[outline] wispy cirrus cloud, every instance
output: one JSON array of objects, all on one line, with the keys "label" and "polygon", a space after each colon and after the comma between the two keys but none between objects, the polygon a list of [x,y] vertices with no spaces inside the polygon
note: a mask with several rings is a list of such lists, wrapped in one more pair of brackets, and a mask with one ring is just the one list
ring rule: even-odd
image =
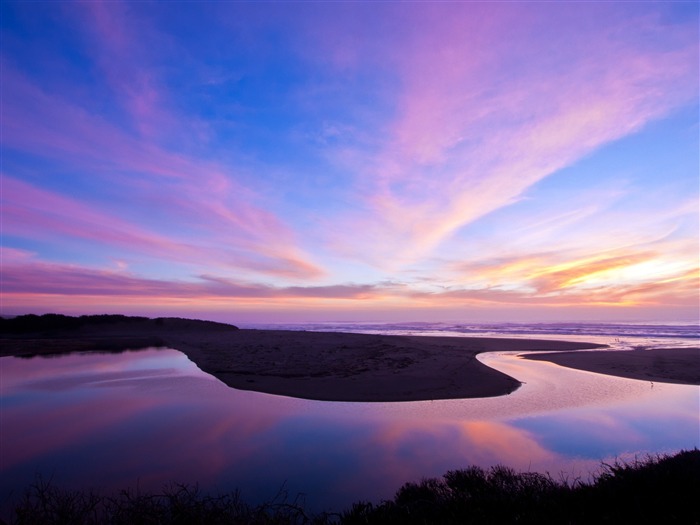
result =
[{"label": "wispy cirrus cloud", "polygon": [[[186,244],[202,247],[202,242],[218,247],[207,251],[229,253],[217,259],[221,263],[263,273],[302,277],[316,277],[324,274],[296,244],[294,232],[270,211],[253,204],[259,197],[254,191],[237,183],[233,175],[236,170],[207,159],[195,159],[164,149],[153,142],[135,137],[102,117],[41,89],[5,62],[3,66],[3,146],[37,155],[99,175],[115,217],[120,214],[132,215],[142,225],[125,227],[125,221],[103,217],[96,222],[85,217],[96,212],[86,210],[89,206],[68,197],[55,195],[3,175],[8,209],[5,217],[7,230],[20,229],[31,236],[42,235],[51,230],[87,238],[94,232],[103,244],[119,230],[124,241],[124,230],[130,230],[131,248],[141,246],[151,253],[157,247],[174,249],[173,256],[180,259]],[[168,234],[145,234],[146,225],[153,211],[170,219]],[[193,242],[172,231],[175,224],[182,224],[181,232],[203,232]],[[64,220],[55,222],[45,219],[61,214]],[[105,235],[97,233],[97,224],[106,227]],[[70,218],[72,206],[82,218]],[[30,231],[29,224],[39,227]]]},{"label": "wispy cirrus cloud", "polygon": [[76,265],[50,263],[39,261],[30,252],[14,249],[3,249],[3,293],[12,296],[16,294],[30,296],[34,294],[38,295],[119,297],[163,299],[175,298],[199,299],[205,302],[209,299],[236,299],[245,298],[260,299],[293,297],[298,298],[364,299],[381,295],[381,289],[371,285],[337,285],[300,287],[296,286],[282,287],[246,282],[238,282],[228,278],[209,275],[192,276],[187,280],[167,280],[146,278],[120,270],[105,270]]},{"label": "wispy cirrus cloud", "polygon": [[[8,180],[8,200],[15,199],[5,218],[8,230],[20,230],[30,237],[45,236],[50,232],[93,240],[104,246],[114,240],[113,249],[134,252],[139,249],[149,256],[159,256],[163,262],[188,259],[191,265],[235,268],[272,277],[295,279],[318,278],[325,273],[299,245],[297,234],[268,207],[263,194],[239,182],[239,168],[218,161],[214,155],[192,156],[173,148],[173,144],[186,145],[186,150],[197,149],[192,133],[196,118],[173,111],[168,86],[154,65],[170,41],[149,24],[149,19],[131,16],[132,6],[121,2],[96,2],[66,6],[64,11],[88,41],[88,52],[117,103],[125,108],[133,126],[127,126],[111,112],[96,111],[94,105],[75,97],[71,90],[42,86],[22,73],[13,63],[3,57],[2,147],[40,157],[84,180],[101,182],[100,190],[87,197],[91,204],[29,186],[18,188],[19,181]],[[40,181],[48,176],[23,166],[22,175]],[[99,220],[85,220],[102,208]],[[31,205],[51,199],[53,206]],[[79,217],[70,218],[72,204]],[[105,235],[94,234],[104,225]],[[149,49],[148,42],[159,44]]]},{"label": "wispy cirrus cloud", "polygon": [[169,134],[180,127],[176,117],[164,108],[169,105],[167,89],[163,87],[156,73],[154,52],[159,50],[148,47],[160,39],[160,48],[165,46],[165,38],[151,25],[144,24],[140,19],[129,17],[129,2],[113,1],[108,2],[96,1],[67,6],[66,10],[71,12],[75,17],[76,25],[90,42],[88,47],[108,84],[130,117],[134,127],[142,138],[157,138]]},{"label": "wispy cirrus cloud", "polygon": [[[697,94],[697,47],[692,26],[680,26],[675,48],[655,48],[645,43],[669,30],[661,21],[644,16],[606,25],[605,16],[611,6],[599,6],[581,13],[584,22],[557,9],[538,9],[530,4],[510,10],[484,5],[461,4],[451,7],[454,16],[430,16],[432,8],[423,6],[415,21],[423,30],[407,34],[401,47],[406,51],[395,60],[400,78],[395,119],[382,132],[387,134],[380,152],[364,168],[364,196],[370,218],[353,217],[350,221],[373,225],[368,241],[374,261],[392,261],[391,269],[432,253],[440,244],[465,225],[517,201],[534,184],[585,157],[598,148],[634,132],[677,107],[694,99]],[[542,36],[530,33],[537,28],[543,30]]]},{"label": "wispy cirrus cloud", "polygon": [[[174,235],[159,234],[116,215],[110,214],[72,198],[60,195],[31,185],[2,174],[2,194],[4,233],[44,241],[50,241],[62,237],[86,241],[95,245],[101,245],[106,252],[116,258],[133,257],[146,257],[171,263],[176,262],[193,267],[212,267],[241,269],[255,273],[286,277],[306,277],[319,275],[321,270],[300,258],[291,250],[287,253],[280,246],[270,250],[247,251],[238,246],[230,246]],[[248,244],[244,248],[252,248]]]}]

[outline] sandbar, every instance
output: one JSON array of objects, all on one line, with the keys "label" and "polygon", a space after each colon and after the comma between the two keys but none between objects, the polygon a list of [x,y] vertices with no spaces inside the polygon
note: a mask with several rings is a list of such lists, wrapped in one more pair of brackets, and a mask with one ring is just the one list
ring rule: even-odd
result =
[{"label": "sandbar", "polygon": [[625,351],[609,351],[562,352],[542,354],[525,354],[522,358],[552,362],[561,366],[603,374],[646,381],[696,385],[700,385],[700,348],[664,348],[662,349],[640,349]]},{"label": "sandbar", "polygon": [[316,400],[370,402],[408,401],[488,397],[509,394],[520,386],[520,382],[479,362],[475,356],[481,352],[504,351],[571,350],[598,346],[585,343],[516,339],[404,336],[324,332],[241,330],[231,334],[182,334],[163,336],[169,345],[183,352],[203,370],[235,388]]}]

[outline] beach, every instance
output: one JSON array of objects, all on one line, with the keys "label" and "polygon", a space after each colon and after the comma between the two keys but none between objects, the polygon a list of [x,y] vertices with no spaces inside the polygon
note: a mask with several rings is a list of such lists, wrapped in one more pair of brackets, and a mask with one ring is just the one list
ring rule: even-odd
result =
[{"label": "beach", "polygon": [[480,363],[475,357],[481,352],[564,352],[553,354],[527,354],[525,358],[543,360],[573,368],[637,379],[700,385],[699,349],[612,351],[576,351],[603,347],[597,344],[549,340],[471,337],[375,335],[354,333],[240,329],[226,324],[171,318],[163,318],[93,325],[5,337],[2,342],[2,355],[58,354],[73,351],[107,351],[163,346],[180,350],[201,369],[233,388],[308,399],[331,401],[378,402],[473,398],[506,395],[519,388],[519,381]]}]

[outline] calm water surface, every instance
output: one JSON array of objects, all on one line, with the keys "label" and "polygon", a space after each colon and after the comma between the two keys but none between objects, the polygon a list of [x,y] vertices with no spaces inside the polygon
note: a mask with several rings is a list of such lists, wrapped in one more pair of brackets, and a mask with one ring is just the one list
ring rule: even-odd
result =
[{"label": "calm water surface", "polygon": [[308,401],[232,389],[198,369],[184,354],[172,349],[149,349],[117,354],[86,353],[46,358],[0,358],[0,506],[35,479],[37,473],[67,488],[95,487],[106,491],[128,487],[159,489],[168,481],[196,483],[206,491],[217,492],[238,489],[252,503],[272,498],[283,488],[293,500],[300,493],[311,511],[339,510],[358,500],[378,501],[392,497],[401,484],[472,464],[486,467],[500,463],[516,468],[584,478],[599,468],[600,462],[700,446],[699,387],[621,379],[562,368],[544,362],[526,361],[506,353],[481,355],[482,360],[526,383],[510,396],[483,399],[394,403],[341,403]]}]

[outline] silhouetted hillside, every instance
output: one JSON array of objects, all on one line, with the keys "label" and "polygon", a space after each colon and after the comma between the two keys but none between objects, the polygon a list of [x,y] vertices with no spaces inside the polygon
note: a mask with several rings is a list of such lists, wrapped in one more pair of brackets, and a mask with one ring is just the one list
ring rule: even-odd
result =
[{"label": "silhouetted hillside", "polygon": [[152,319],[145,317],[113,314],[85,315],[77,317],[51,313],[42,315],[27,314],[8,319],[0,318],[0,333],[9,334],[20,334],[54,332],[66,330],[75,330],[90,327],[105,327],[117,325],[127,325],[137,327],[147,327],[151,324],[155,327],[184,328],[231,329],[238,329],[233,325],[209,321],[185,319],[181,318],[160,318]]}]

